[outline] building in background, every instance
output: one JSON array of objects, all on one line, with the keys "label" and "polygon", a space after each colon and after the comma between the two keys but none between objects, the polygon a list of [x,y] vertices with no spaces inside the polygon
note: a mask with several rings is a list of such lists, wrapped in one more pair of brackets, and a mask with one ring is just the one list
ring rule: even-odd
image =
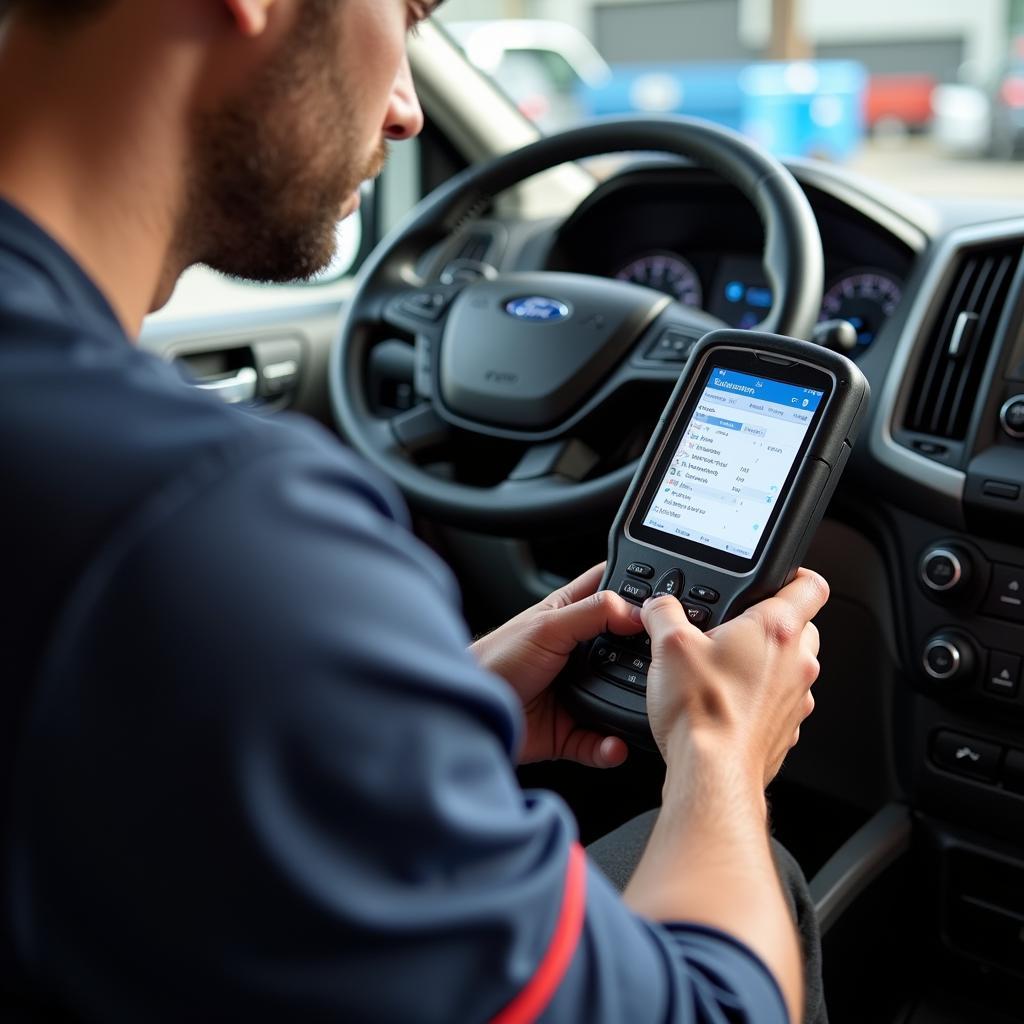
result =
[{"label": "building in background", "polygon": [[[987,88],[998,74],[1008,54],[1008,28],[1015,17],[1024,22],[1024,0],[808,0],[787,0],[810,55],[823,60],[852,60],[863,66],[870,76],[866,112],[869,125],[915,129],[924,126],[931,116],[931,91],[937,84],[965,82]],[[448,0],[442,11],[445,19],[528,17],[564,21],[586,34],[610,64],[644,63],[745,62],[765,59],[772,36],[772,0]]]}]

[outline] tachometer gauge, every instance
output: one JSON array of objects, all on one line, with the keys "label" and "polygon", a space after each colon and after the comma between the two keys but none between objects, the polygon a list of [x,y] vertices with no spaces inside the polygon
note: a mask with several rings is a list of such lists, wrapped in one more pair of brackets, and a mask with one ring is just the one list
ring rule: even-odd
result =
[{"label": "tachometer gauge", "polygon": [[617,279],[643,285],[665,293],[684,305],[697,308],[701,308],[703,301],[703,292],[700,280],[693,266],[686,260],[674,253],[657,251],[639,256],[614,274]]},{"label": "tachometer gauge", "polygon": [[865,348],[873,342],[885,320],[893,313],[902,296],[902,283],[887,272],[871,268],[864,268],[851,271],[843,275],[834,282],[824,296],[819,322],[840,319],[849,321],[857,331],[858,347]]}]

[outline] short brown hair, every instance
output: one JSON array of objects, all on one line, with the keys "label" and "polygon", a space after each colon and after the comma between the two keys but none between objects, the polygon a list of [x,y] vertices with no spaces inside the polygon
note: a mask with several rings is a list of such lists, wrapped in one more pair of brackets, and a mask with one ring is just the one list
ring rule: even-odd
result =
[{"label": "short brown hair", "polygon": [[20,10],[35,20],[55,25],[72,23],[97,12],[110,4],[111,0],[0,0],[0,18],[16,10]]}]

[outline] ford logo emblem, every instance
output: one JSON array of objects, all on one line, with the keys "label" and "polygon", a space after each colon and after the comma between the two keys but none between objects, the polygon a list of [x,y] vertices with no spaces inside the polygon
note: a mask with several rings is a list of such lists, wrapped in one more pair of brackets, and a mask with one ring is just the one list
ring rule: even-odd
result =
[{"label": "ford logo emblem", "polygon": [[518,319],[533,322],[553,322],[563,320],[569,317],[571,312],[569,307],[564,303],[554,299],[538,296],[531,296],[512,300],[506,303],[505,310],[509,315]]}]

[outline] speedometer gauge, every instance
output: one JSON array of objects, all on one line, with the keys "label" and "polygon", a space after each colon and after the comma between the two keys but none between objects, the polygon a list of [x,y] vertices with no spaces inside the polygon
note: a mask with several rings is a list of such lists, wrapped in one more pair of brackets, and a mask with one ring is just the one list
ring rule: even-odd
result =
[{"label": "speedometer gauge", "polygon": [[872,268],[864,268],[847,272],[834,282],[824,296],[819,322],[839,319],[849,321],[857,331],[858,345],[863,348],[869,346],[873,342],[885,320],[893,313],[902,296],[902,283],[886,272]]},{"label": "speedometer gauge", "polygon": [[703,292],[700,280],[693,266],[683,258],[671,252],[654,251],[637,257],[615,274],[617,279],[639,284],[661,291],[686,306],[701,308],[703,301]]}]

